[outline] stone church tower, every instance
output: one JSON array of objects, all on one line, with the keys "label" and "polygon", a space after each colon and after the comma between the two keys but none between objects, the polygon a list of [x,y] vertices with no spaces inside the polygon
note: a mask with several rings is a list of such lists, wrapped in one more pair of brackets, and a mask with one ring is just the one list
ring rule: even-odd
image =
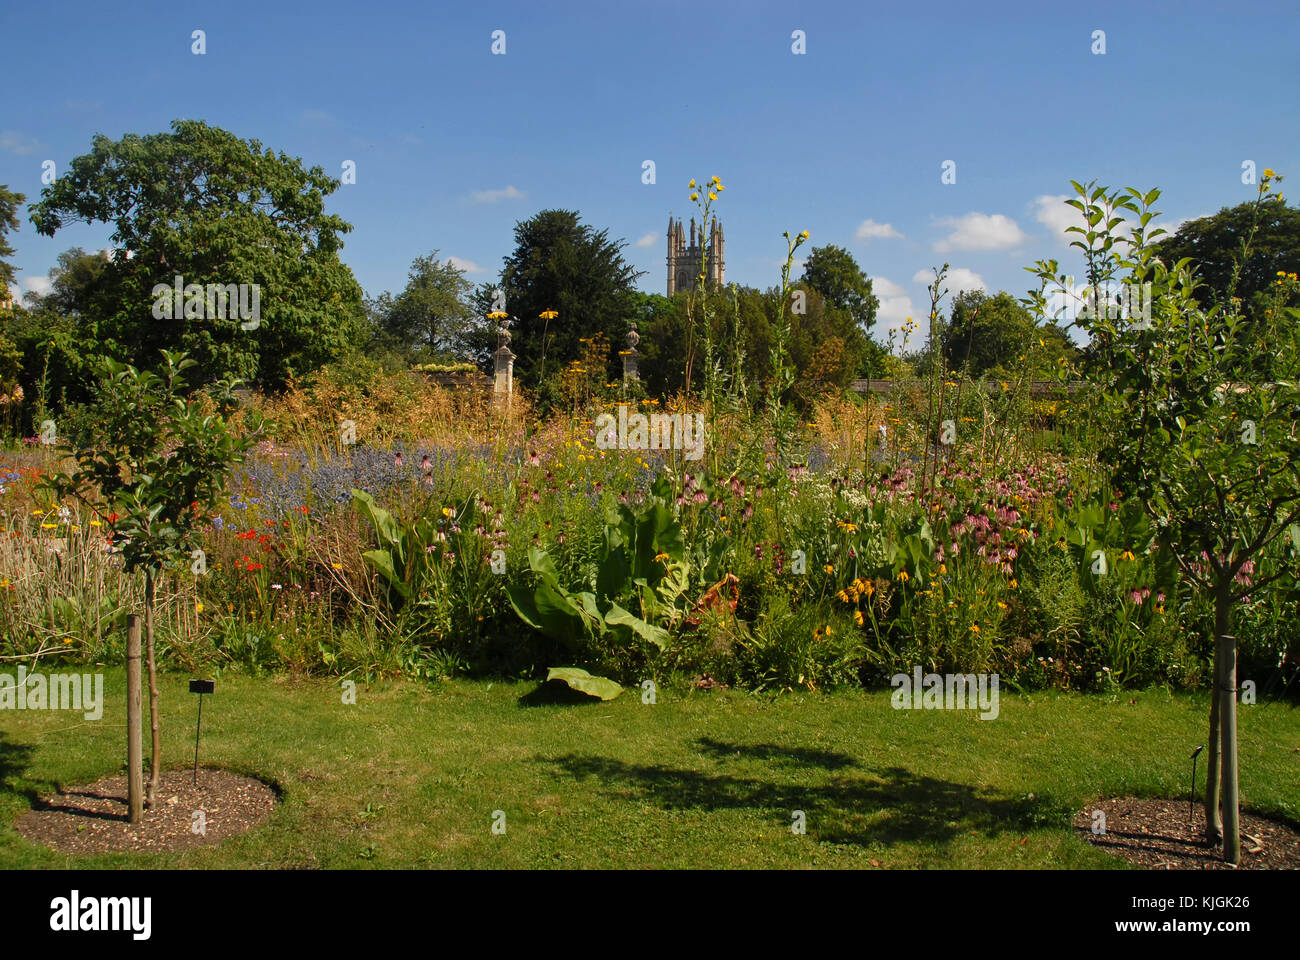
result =
[{"label": "stone church tower", "polygon": [[707,249],[705,274],[710,285],[722,286],[725,282],[724,237],[720,222],[714,218],[706,249],[703,224],[697,227],[695,218],[691,218],[689,246],[681,220],[674,220],[670,215],[667,252],[667,293],[669,297],[680,291],[694,289],[700,272],[702,252]]}]

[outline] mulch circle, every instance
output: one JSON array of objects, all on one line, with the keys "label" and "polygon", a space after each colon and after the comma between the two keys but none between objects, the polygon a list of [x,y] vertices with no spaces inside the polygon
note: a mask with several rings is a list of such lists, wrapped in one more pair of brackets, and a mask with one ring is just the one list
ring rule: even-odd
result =
[{"label": "mulch circle", "polygon": [[[1139,866],[1149,869],[1300,869],[1300,830],[1290,824],[1262,817],[1244,810],[1241,814],[1241,860],[1236,867],[1222,860],[1222,845],[1207,843],[1203,835],[1205,824],[1203,803],[1198,802],[1189,814],[1188,800],[1125,797],[1094,801],[1076,815],[1072,825],[1088,842]],[[1103,824],[1095,813],[1098,809],[1104,812],[1104,833],[1093,833],[1094,824]]]},{"label": "mulch circle", "polygon": [[65,853],[80,854],[132,851],[168,852],[215,845],[225,839],[253,828],[268,818],[277,800],[274,790],[261,780],[222,770],[200,768],[195,786],[193,770],[161,772],[156,809],[145,809],[142,823],[133,826],[128,820],[127,779],[126,774],[104,779],[89,785],[66,788],[51,797],[42,799],[16,819],[15,828],[23,837]]}]

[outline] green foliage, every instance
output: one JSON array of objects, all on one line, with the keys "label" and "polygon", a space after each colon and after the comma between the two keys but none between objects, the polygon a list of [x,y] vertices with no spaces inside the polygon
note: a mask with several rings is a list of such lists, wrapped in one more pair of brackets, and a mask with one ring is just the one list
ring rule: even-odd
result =
[{"label": "green foliage", "polygon": [[439,261],[437,250],[427,256],[416,257],[411,266],[406,288],[395,297],[385,292],[371,305],[372,317],[381,343],[398,351],[408,358],[462,356],[467,348],[468,338],[476,322],[469,300],[474,287],[464,278],[464,272],[450,260]]},{"label": "green foliage", "polygon": [[[606,230],[597,230],[582,222],[577,211],[543,210],[528,220],[518,222],[514,230],[516,249],[505,261],[498,287],[504,295],[505,311],[512,316],[512,349],[518,356],[514,373],[526,387],[535,387],[545,379],[545,374],[562,368],[580,355],[580,341],[603,330],[611,343],[621,343],[633,303],[633,284],[641,274],[628,265],[620,252],[627,243],[609,239]],[[478,314],[485,316],[494,310],[494,287],[485,284],[474,294]],[[490,329],[479,335],[492,341],[479,347],[484,355],[497,347]],[[556,319],[542,319],[541,313],[553,310],[559,313]],[[610,378],[617,373],[611,357],[607,364]]]},{"label": "green foliage", "polygon": [[868,333],[875,320],[880,300],[872,293],[872,282],[859,267],[855,259],[846,249],[833,245],[812,248],[805,262],[802,280],[807,287],[820,293],[830,306],[847,312],[853,325]]},{"label": "green foliage", "polygon": [[189,397],[185,371],[195,366],[184,354],[163,351],[164,362],[157,373],[103,359],[94,389],[94,420],[80,420],[79,430],[66,438],[61,450],[77,464],[69,474],[53,474],[48,485],[57,498],[78,498],[109,520],[128,572],[141,568],[155,578],[171,564],[188,559],[199,545],[204,513],[215,507],[225,489],[231,467],[241,462],[260,430],[258,423],[241,436],[227,419],[234,405],[232,380],[218,383],[213,406]]},{"label": "green foliage", "polygon": [[8,261],[16,251],[8,242],[6,234],[19,228],[17,210],[26,199],[25,195],[10,191],[7,185],[0,185],[0,294],[4,299],[8,297],[8,285],[15,281],[15,270]]},{"label": "green foliage", "polygon": [[[1249,306],[1258,294],[1269,294],[1279,271],[1300,272],[1300,209],[1285,205],[1279,198],[1262,207],[1253,201],[1222,209],[1218,213],[1181,224],[1177,231],[1152,244],[1153,253],[1169,267],[1184,259],[1192,260],[1194,277],[1206,286],[1195,291],[1195,298],[1205,307],[1225,304],[1230,296],[1238,296]],[[1242,262],[1234,293],[1228,291],[1240,259],[1242,238],[1253,232],[1250,260]]]},{"label": "green foliage", "polygon": [[[317,167],[304,169],[301,162],[199,121],[178,120],[170,133],[112,139],[96,135],[90,153],[71,160],[64,175],[45,188],[31,215],[39,233],[51,237],[69,221],[110,223],[117,252],[95,287],[95,338],[101,351],[121,361],[155,354],[161,349],[181,350],[194,357],[196,381],[206,384],[233,375],[274,389],[334,358],[364,335],[361,289],[338,255],[350,224],[324,211],[324,199],[340,185]],[[184,285],[245,284],[260,290],[260,322],[250,329],[228,310],[167,310],[172,316],[156,317],[160,302],[154,287],[170,287],[179,275]]]}]

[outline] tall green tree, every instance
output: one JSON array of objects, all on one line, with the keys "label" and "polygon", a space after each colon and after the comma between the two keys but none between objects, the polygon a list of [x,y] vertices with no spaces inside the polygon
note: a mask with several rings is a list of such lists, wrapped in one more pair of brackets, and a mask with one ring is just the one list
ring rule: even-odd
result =
[{"label": "tall green tree", "polygon": [[[102,315],[97,318],[100,351],[125,362],[163,349],[184,350],[196,361],[195,379],[205,384],[230,374],[272,389],[337,357],[365,334],[361,287],[338,256],[350,224],[325,211],[325,200],[340,184],[317,166],[306,170],[301,161],[200,121],[177,120],[168,134],[128,135],[118,141],[96,135],[90,152],[71,161],[64,175],[43,190],[30,218],[41,235],[52,236],[68,222],[109,223],[116,252],[103,278]],[[258,294],[256,319],[204,295],[208,286],[247,285],[246,307]],[[199,296],[184,296],[184,308],[166,302],[170,317],[159,317],[159,286],[173,284],[177,276]]]},{"label": "tall green tree", "polygon": [[830,306],[847,312],[855,324],[859,325],[867,333],[874,324],[880,301],[873,293],[872,282],[860,268],[854,257],[844,248],[829,244],[813,248],[805,261],[802,281],[810,288],[821,294]]},{"label": "tall green tree", "polygon": [[[642,273],[630,267],[621,252],[627,241],[609,239],[607,230],[597,230],[582,221],[577,211],[544,210],[515,226],[515,251],[505,259],[498,288],[504,301],[504,311],[512,317],[512,350],[516,353],[515,372],[526,385],[537,386],[544,377],[550,377],[580,355],[580,341],[603,330],[612,345],[624,343],[628,319],[634,310],[634,284]],[[476,294],[477,308],[485,316],[496,304],[495,290],[485,285]],[[608,371],[613,375],[616,352],[612,352]],[[558,312],[553,320],[540,317],[546,311]]]},{"label": "tall green tree", "polygon": [[1216,214],[1183,223],[1176,232],[1153,245],[1154,252],[1168,267],[1187,257],[1194,262],[1197,277],[1207,287],[1196,292],[1197,300],[1207,306],[1223,303],[1238,263],[1242,239],[1253,230],[1252,254],[1248,262],[1241,264],[1234,294],[1249,307],[1257,295],[1268,291],[1280,270],[1287,273],[1300,271],[1300,210],[1276,199],[1261,211],[1254,201],[1222,209]]},{"label": "tall green tree", "polygon": [[395,297],[385,293],[376,300],[376,320],[383,334],[399,349],[414,359],[460,358],[468,333],[473,325],[474,306],[469,302],[474,287],[464,278],[464,272],[450,261],[440,261],[436,250],[429,255],[416,258],[411,265],[406,288]]},{"label": "tall green tree", "polygon": [[16,274],[15,269],[8,261],[16,251],[8,242],[6,234],[18,229],[19,223],[17,216],[18,209],[25,200],[25,195],[10,191],[7,185],[0,185],[0,289],[7,297],[7,286],[15,281]]},{"label": "tall green tree", "polygon": [[1003,290],[992,296],[982,291],[963,291],[953,298],[950,319],[938,332],[939,347],[944,356],[946,369],[964,373],[975,378],[982,377],[992,369],[1011,365],[1030,345],[1039,334],[1032,315],[1013,297]]},{"label": "tall green tree", "polygon": [[50,290],[44,294],[29,292],[24,299],[27,305],[35,311],[46,311],[65,316],[92,316],[96,313],[97,301],[102,294],[106,271],[110,262],[108,255],[102,251],[87,253],[80,247],[74,247],[58,255],[56,265],[49,271]]}]

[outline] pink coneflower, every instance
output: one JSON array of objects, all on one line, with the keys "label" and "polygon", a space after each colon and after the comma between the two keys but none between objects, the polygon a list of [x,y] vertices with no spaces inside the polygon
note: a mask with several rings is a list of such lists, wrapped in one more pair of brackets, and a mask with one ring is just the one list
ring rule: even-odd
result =
[{"label": "pink coneflower", "polygon": [[425,454],[422,459],[421,464],[421,469],[426,473],[432,472],[432,466],[430,458],[428,454]]},{"label": "pink coneflower", "polygon": [[399,451],[394,458],[394,465],[399,468],[403,466],[403,461],[401,452]]},{"label": "pink coneflower", "polygon": [[540,466],[540,457],[536,450],[530,450],[530,455],[528,459],[529,465],[536,466]]}]

